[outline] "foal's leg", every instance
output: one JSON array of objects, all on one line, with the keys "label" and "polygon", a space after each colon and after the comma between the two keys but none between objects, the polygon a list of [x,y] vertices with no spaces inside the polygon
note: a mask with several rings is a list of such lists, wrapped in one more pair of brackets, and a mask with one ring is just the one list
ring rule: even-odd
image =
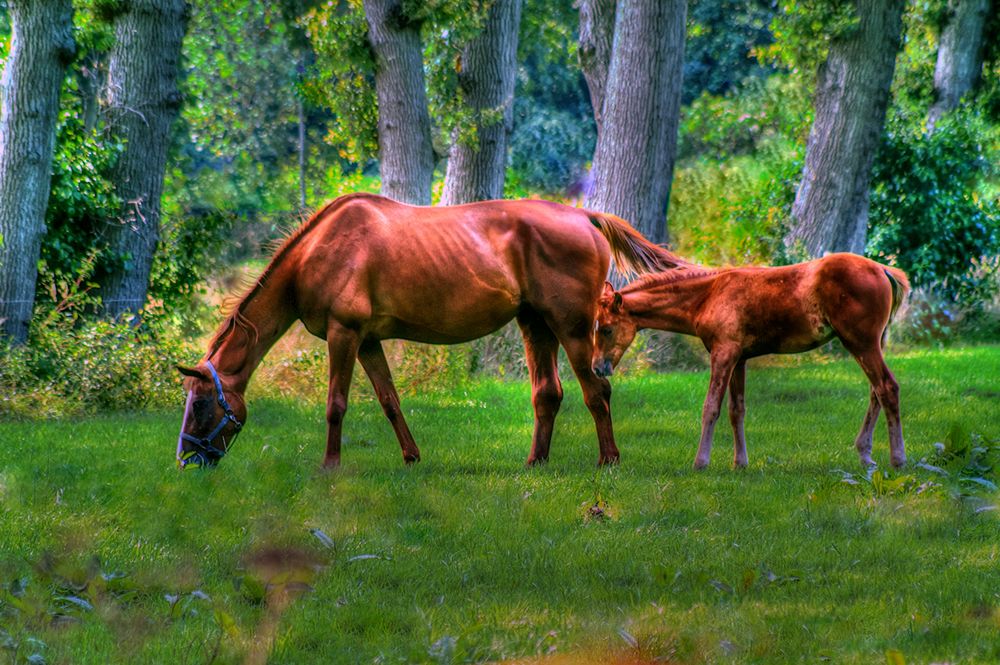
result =
[{"label": "foal's leg", "polygon": [[856,439],[855,446],[860,458],[862,465],[867,467],[876,466],[876,463],[872,460],[871,455],[873,444],[873,435],[875,427],[880,411],[880,406],[878,397],[874,388],[871,388],[869,405],[862,424],[861,429]]},{"label": "foal's leg", "polygon": [[719,416],[726,389],[729,384],[735,366],[740,359],[741,351],[739,347],[727,346],[722,347],[716,346],[711,353],[711,378],[703,409],[701,438],[694,464],[694,469],[702,469],[708,466],[710,459],[712,440],[715,424]]},{"label": "foal's leg", "polygon": [[524,340],[528,368],[532,386],[532,402],[534,410],[534,428],[531,448],[526,464],[531,465],[548,460],[554,421],[561,404],[563,392],[558,374],[557,357],[559,343],[552,331],[542,318],[534,312],[525,311],[517,318]]},{"label": "foal's leg", "polygon": [[328,426],[326,451],[323,463],[324,467],[339,467],[343,419],[347,409],[347,402],[353,368],[358,350],[359,342],[357,333],[332,321],[328,326],[327,339],[330,365],[329,370],[329,387],[327,407],[327,418]]},{"label": "foal's leg", "polygon": [[399,397],[393,383],[389,367],[379,340],[369,339],[362,343],[358,352],[358,357],[372,384],[385,415],[391,424],[400,444],[404,461],[408,464],[419,461],[420,453],[401,411]]},{"label": "foal's leg", "polygon": [[746,361],[741,359],[736,364],[731,377],[729,387],[730,391],[729,406],[729,415],[734,437],[734,467],[741,468],[746,467],[748,463],[744,430],[745,404],[745,379]]},{"label": "foal's leg", "polygon": [[[848,350],[852,353],[871,383],[872,390],[885,413],[889,433],[890,463],[897,468],[905,465],[906,459],[899,408],[899,388],[898,383],[884,361],[880,346],[877,342],[868,349],[859,352],[848,346]],[[872,428],[878,413],[870,404],[868,413],[872,419]],[[868,414],[864,425],[868,425]],[[866,463],[863,457],[861,462]]]}]

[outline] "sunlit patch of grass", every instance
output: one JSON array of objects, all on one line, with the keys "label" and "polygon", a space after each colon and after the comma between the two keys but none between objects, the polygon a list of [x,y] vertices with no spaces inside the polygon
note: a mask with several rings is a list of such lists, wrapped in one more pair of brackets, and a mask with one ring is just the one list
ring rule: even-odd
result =
[{"label": "sunlit patch of grass", "polygon": [[[324,436],[323,401],[278,399],[263,391],[250,401],[250,421],[232,453],[213,471],[177,473],[172,462],[180,411],[113,414],[82,420],[0,424],[0,642],[0,660],[38,655],[50,662],[367,662],[650,663],[830,661],[852,663],[884,662],[886,651],[897,650],[910,662],[996,663],[1000,622],[1000,511],[986,509],[1000,500],[987,486],[958,480],[974,472],[997,481],[975,456],[957,457],[947,476],[915,464],[940,462],[934,443],[949,441],[957,421],[970,441],[995,441],[1000,435],[995,381],[1000,374],[1000,347],[909,353],[889,360],[900,381],[910,467],[875,478],[860,468],[852,443],[867,404],[867,385],[853,360],[752,366],[747,385],[750,468],[731,470],[731,436],[724,416],[718,425],[712,466],[702,473],[691,470],[707,373],[618,377],[612,404],[623,463],[597,470],[594,426],[575,382],[569,377],[548,465],[523,468],[531,433],[530,388],[525,382],[484,380],[404,397],[403,410],[422,450],[423,462],[408,468],[377,403],[358,394],[345,422],[344,467],[332,473],[319,470]],[[884,423],[876,434],[875,457],[885,467],[888,455]]]}]

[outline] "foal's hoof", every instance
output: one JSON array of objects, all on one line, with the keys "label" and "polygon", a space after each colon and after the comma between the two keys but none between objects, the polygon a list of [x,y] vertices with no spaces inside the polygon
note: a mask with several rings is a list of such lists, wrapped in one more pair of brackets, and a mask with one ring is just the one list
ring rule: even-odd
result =
[{"label": "foal's hoof", "polygon": [[598,466],[615,465],[620,464],[620,455],[617,451],[613,453],[606,455],[602,455],[599,457]]},{"label": "foal's hoof", "polygon": [[746,469],[748,466],[748,461],[744,459],[738,459],[733,461],[733,468],[737,470]]},{"label": "foal's hoof", "polygon": [[340,465],[340,460],[339,456],[335,457],[325,458],[322,465],[322,471],[329,471],[336,470]]},{"label": "foal's hoof", "polygon": [[702,470],[706,469],[709,465],[709,460],[700,460],[696,459],[693,465],[693,470]]},{"label": "foal's hoof", "polygon": [[899,469],[905,466],[907,461],[905,456],[900,457],[893,457],[889,460],[891,464],[894,468]]},{"label": "foal's hoof", "polygon": [[417,454],[404,454],[403,457],[404,462],[408,467],[420,461],[420,457],[419,453]]},{"label": "foal's hoof", "polygon": [[525,463],[525,466],[528,467],[540,466],[548,461],[548,457],[539,457],[529,456]]}]

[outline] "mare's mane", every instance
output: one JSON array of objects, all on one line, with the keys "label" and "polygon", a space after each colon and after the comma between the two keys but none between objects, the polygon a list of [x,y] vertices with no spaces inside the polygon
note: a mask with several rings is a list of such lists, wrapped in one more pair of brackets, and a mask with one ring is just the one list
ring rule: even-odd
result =
[{"label": "mare's mane", "polygon": [[231,310],[220,325],[209,344],[208,357],[216,352],[228,334],[238,328],[245,330],[249,338],[255,340],[258,335],[257,327],[242,314],[246,306],[264,286],[276,267],[292,248],[310,231],[317,225],[318,221],[346,202],[359,198],[374,198],[373,194],[362,192],[347,194],[330,201],[285,236],[281,241],[268,264],[257,279],[248,287],[243,296],[230,306]]}]

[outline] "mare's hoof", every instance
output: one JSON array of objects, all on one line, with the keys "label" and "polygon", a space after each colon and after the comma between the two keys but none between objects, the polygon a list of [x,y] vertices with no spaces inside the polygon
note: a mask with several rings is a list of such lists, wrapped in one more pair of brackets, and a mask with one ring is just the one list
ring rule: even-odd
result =
[{"label": "mare's hoof", "polygon": [[899,458],[891,458],[890,463],[895,469],[899,469],[905,466],[907,461],[905,456]]},{"label": "mare's hoof", "polygon": [[615,465],[620,464],[620,454],[616,453],[609,455],[602,455],[599,459],[598,466]]},{"label": "mare's hoof", "polygon": [[748,466],[748,460],[734,460],[733,468],[738,470],[742,469],[746,469]]},{"label": "mare's hoof", "polygon": [[693,467],[694,470],[703,470],[707,468],[710,462],[706,460],[695,460]]},{"label": "mare's hoof", "polygon": [[420,461],[420,454],[414,455],[403,455],[404,462],[408,467]]},{"label": "mare's hoof", "polygon": [[525,465],[527,467],[540,466],[548,461],[548,457],[530,457],[526,460]]},{"label": "mare's hoof", "polygon": [[322,471],[332,471],[337,469],[340,465],[340,458],[334,458],[332,459],[324,459],[322,466]]}]

